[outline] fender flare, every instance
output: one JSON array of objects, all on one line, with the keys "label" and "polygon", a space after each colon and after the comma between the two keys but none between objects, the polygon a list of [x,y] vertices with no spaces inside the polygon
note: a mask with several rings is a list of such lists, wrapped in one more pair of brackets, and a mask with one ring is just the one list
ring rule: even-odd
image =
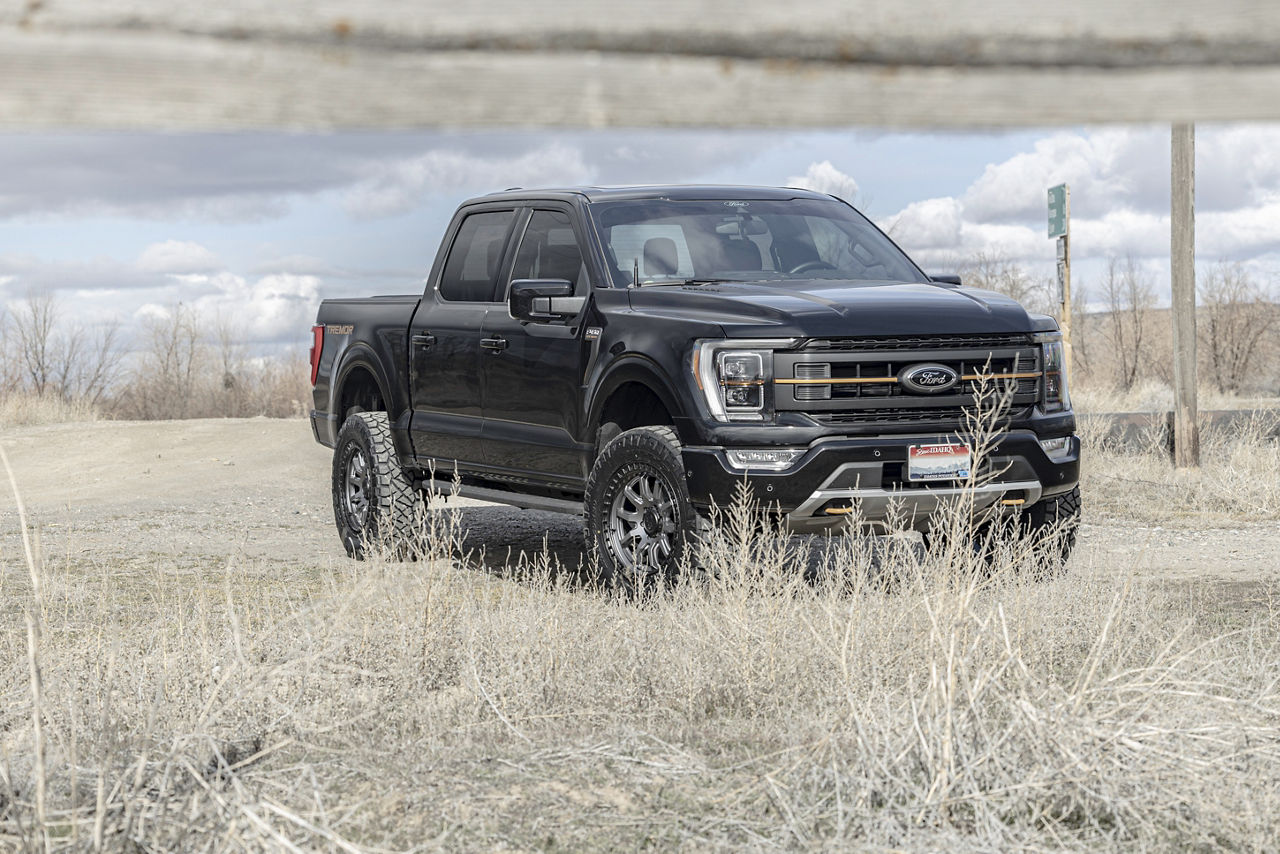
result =
[{"label": "fender flare", "polygon": [[390,412],[393,401],[389,393],[390,385],[385,370],[373,351],[364,343],[357,343],[350,346],[342,355],[339,369],[335,374],[335,380],[331,386],[330,410],[340,419],[343,414],[338,411],[343,389],[351,373],[358,369],[367,370],[373,377],[383,402],[388,408],[388,416],[394,422],[399,413]]},{"label": "fender flare", "polygon": [[608,367],[597,384],[588,408],[588,426],[593,435],[587,439],[594,441],[594,429],[599,423],[606,403],[612,394],[625,384],[635,382],[645,386],[657,396],[671,418],[678,422],[685,414],[685,407],[682,403],[675,384],[657,362],[641,354],[631,353],[621,357]]}]

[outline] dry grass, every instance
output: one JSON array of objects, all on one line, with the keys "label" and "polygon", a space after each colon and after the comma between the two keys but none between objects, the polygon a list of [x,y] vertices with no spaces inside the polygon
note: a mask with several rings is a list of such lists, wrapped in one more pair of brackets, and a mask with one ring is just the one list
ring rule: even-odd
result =
[{"label": "dry grass", "polygon": [[[1076,382],[1071,385],[1072,403],[1077,412],[1087,413],[1165,412],[1174,410],[1174,397],[1172,388],[1169,384],[1152,379],[1140,381],[1127,391],[1100,382],[1084,383]],[[1264,397],[1224,394],[1210,386],[1203,386],[1196,392],[1200,410],[1280,409],[1280,397]]]},{"label": "dry grass", "polygon": [[[408,850],[827,849],[950,851],[1061,850],[1277,850],[1280,801],[1280,610],[1270,598],[1226,615],[1202,594],[1134,580],[1124,566],[1089,566],[1045,580],[1012,543],[989,570],[964,549],[929,553],[906,535],[809,541],[762,535],[740,504],[696,572],[669,589],[636,600],[593,589],[543,554],[489,573],[458,552],[457,512],[436,506],[424,521],[422,559],[279,568],[239,562],[190,569],[160,558],[144,572],[65,558],[9,562],[0,580],[0,847],[36,851]],[[1093,479],[1085,502],[1105,504]]]},{"label": "dry grass", "polygon": [[98,408],[83,400],[67,401],[55,395],[38,395],[17,392],[0,395],[0,428],[94,421],[102,417]]},{"label": "dry grass", "polygon": [[48,789],[43,830],[54,848],[86,848],[97,839],[110,850],[413,849],[811,848],[1006,850],[1016,848],[1273,850],[1280,841],[1280,731],[1275,608],[1258,609],[1230,634],[1201,623],[1198,602],[1107,574],[1036,581],[1007,568],[986,577],[894,545],[848,539],[825,557],[825,579],[806,584],[793,552],[768,543],[726,543],[724,571],[639,603],[577,587],[554,567],[531,565],[497,578],[449,562],[352,564],[282,577],[235,564],[193,577],[160,565],[146,575],[122,576],[105,567],[49,564],[40,569],[43,695],[34,709],[26,639],[14,612],[34,602],[30,586],[7,578],[0,725],[5,732],[0,822],[2,844],[40,851],[33,713],[46,728]]},{"label": "dry grass", "polygon": [[1280,413],[1258,412],[1245,427],[1211,428],[1201,433],[1202,467],[1198,469],[1177,469],[1172,464],[1162,435],[1153,430],[1141,448],[1122,446],[1105,438],[1105,425],[1096,421],[1081,422],[1081,434],[1086,462],[1083,475],[1090,512],[1146,522],[1184,517],[1202,522],[1229,521],[1255,521],[1280,519],[1280,443],[1275,440]]}]

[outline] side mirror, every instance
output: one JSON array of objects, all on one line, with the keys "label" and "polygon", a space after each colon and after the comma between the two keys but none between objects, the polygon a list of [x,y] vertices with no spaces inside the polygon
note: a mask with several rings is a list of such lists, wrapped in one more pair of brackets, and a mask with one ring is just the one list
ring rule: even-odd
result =
[{"label": "side mirror", "polygon": [[581,313],[587,298],[574,296],[574,285],[566,279],[525,279],[512,281],[508,300],[510,316],[518,320],[530,322],[549,322],[566,319]]},{"label": "side mirror", "polygon": [[962,287],[963,283],[959,275],[930,275],[931,281],[938,283],[949,284]]}]

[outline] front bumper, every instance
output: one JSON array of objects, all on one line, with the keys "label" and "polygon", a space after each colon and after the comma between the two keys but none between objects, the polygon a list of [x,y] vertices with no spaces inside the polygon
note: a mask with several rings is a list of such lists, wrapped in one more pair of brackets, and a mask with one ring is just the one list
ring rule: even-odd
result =
[{"label": "front bumper", "polygon": [[980,469],[977,485],[970,489],[957,482],[922,484],[905,481],[905,467],[909,446],[936,442],[969,441],[967,436],[929,434],[824,438],[811,443],[803,457],[784,472],[740,471],[729,466],[723,447],[685,446],[683,456],[691,497],[701,507],[730,505],[743,482],[750,488],[753,500],[784,515],[789,528],[797,532],[817,531],[845,525],[852,517],[871,528],[896,525],[925,531],[931,524],[931,517],[943,503],[969,493],[975,510],[1027,507],[1043,499],[1072,489],[1079,481],[1079,439],[1072,435],[1066,453],[1051,459],[1039,444],[1039,437],[1031,430],[1012,430],[999,438]]}]

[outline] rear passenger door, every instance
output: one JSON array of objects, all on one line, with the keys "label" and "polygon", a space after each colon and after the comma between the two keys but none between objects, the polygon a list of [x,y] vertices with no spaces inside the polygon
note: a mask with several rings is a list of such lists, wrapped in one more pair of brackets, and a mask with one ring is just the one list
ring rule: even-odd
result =
[{"label": "rear passenger door", "polygon": [[582,381],[586,356],[582,326],[590,306],[571,319],[546,322],[520,322],[511,316],[505,301],[511,281],[521,279],[565,279],[575,284],[575,296],[590,297],[591,277],[570,210],[549,204],[533,208],[525,221],[510,270],[500,290],[502,305],[495,305],[485,316],[481,369],[484,392],[484,438],[486,463],[536,479],[580,487],[585,475],[586,457],[591,447],[576,440],[582,433]]},{"label": "rear passenger door", "polygon": [[455,462],[462,470],[482,467],[482,398],[480,370],[481,340],[485,316],[494,307],[500,271],[504,266],[517,211],[511,206],[503,208],[477,208],[466,214],[458,226],[445,257],[410,323],[409,336],[409,387],[413,410],[410,431],[415,455],[422,466],[433,460],[450,470]]}]

